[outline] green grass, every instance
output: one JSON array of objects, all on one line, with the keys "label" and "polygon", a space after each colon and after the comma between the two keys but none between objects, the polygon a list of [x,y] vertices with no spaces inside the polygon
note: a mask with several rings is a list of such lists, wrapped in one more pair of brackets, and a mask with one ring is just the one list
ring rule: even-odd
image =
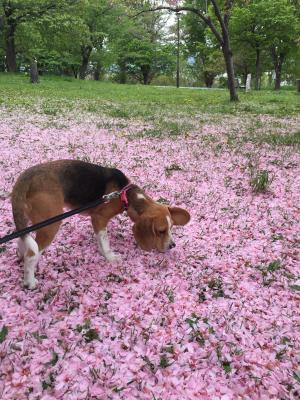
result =
[{"label": "green grass", "polygon": [[274,133],[267,135],[260,135],[257,139],[258,142],[262,143],[266,143],[274,145],[296,146],[300,146],[300,131],[296,132],[292,132],[287,134],[282,134]]},{"label": "green grass", "polygon": [[267,192],[272,181],[272,177],[271,179],[269,173],[266,169],[261,171],[256,171],[253,175],[251,179],[250,184],[252,188],[253,191],[257,193],[263,193]]},{"label": "green grass", "polygon": [[[42,76],[40,84],[34,85],[30,83],[27,75],[0,73],[0,105],[8,110],[25,109],[36,114],[49,116],[49,124],[57,126],[63,123],[56,118],[73,111],[78,115],[85,113],[90,113],[99,118],[97,124],[99,128],[109,129],[116,127],[121,130],[129,126],[132,120],[141,122],[140,129],[131,133],[131,138],[144,136],[151,137],[160,137],[167,136],[175,140],[178,136],[192,132],[201,132],[201,126],[206,124],[225,125],[231,120],[233,124],[227,135],[228,145],[235,147],[246,142],[251,142],[258,145],[267,144],[274,146],[293,146],[300,147],[300,133],[293,124],[289,127],[286,122],[287,117],[295,117],[300,114],[300,95],[294,90],[283,90],[279,92],[263,90],[261,91],[239,92],[240,102],[232,104],[229,100],[229,94],[227,90],[194,90],[179,88],[136,85],[122,85],[109,82],[81,81],[70,77]],[[212,135],[202,135],[200,139],[215,147],[217,152],[219,144],[217,137]],[[272,119],[262,120],[259,115],[268,115]],[[238,117],[236,124],[232,121]]]},{"label": "green grass", "polygon": [[[65,110],[81,109],[93,113],[102,114],[116,118],[126,119],[137,118],[151,121],[154,114],[174,116],[178,118],[197,114],[200,118],[202,113],[211,114],[267,114],[277,116],[295,115],[300,113],[300,96],[294,91],[284,90],[280,92],[268,91],[253,91],[248,93],[240,92],[240,103],[229,103],[229,93],[225,90],[200,90],[178,89],[170,87],[163,88],[151,86],[133,85],[121,85],[107,82],[83,81],[64,77],[42,76],[40,84],[34,85],[30,84],[28,76],[0,73],[0,105],[10,108],[24,107],[30,110],[54,116]],[[171,130],[177,132],[175,125]]]}]

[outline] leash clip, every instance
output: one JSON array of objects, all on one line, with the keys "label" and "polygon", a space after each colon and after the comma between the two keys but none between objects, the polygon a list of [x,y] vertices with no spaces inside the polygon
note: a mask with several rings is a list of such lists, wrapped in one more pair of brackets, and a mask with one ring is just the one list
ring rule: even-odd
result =
[{"label": "leash clip", "polygon": [[110,193],[109,193],[105,195],[102,196],[103,200],[105,200],[105,203],[109,202],[111,200],[119,197],[120,196],[120,192],[119,191],[115,191]]}]

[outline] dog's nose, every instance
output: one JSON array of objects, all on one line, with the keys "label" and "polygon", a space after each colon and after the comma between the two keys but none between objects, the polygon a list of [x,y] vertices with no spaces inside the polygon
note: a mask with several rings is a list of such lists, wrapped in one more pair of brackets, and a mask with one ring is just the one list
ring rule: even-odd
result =
[{"label": "dog's nose", "polygon": [[169,246],[169,249],[171,249],[175,247],[176,247],[176,246],[175,242],[172,241]]}]

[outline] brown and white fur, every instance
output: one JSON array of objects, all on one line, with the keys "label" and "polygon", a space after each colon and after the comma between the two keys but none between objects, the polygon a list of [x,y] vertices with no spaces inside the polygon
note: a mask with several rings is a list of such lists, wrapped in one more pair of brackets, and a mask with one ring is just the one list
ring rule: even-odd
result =
[{"label": "brown and white fur", "polygon": [[[26,227],[29,221],[34,224],[59,214],[63,213],[64,206],[73,209],[100,198],[105,194],[115,191],[119,191],[129,183],[129,179],[118,169],[102,167],[98,165],[76,160],[58,160],[36,165],[24,171],[17,180],[12,191],[12,209],[17,231]],[[131,185],[127,192],[128,206],[127,214],[133,222],[133,233],[137,243],[141,248],[148,251],[154,249],[161,251],[165,251],[175,246],[171,233],[172,225],[185,225],[190,219],[189,213],[181,208],[168,206],[157,203],[144,193],[142,189],[135,185]],[[24,285],[30,289],[34,289],[38,283],[35,277],[35,270],[42,252],[51,244],[62,222],[56,222],[37,231],[35,239],[29,235],[22,236],[18,242],[18,257],[24,260]],[[107,224],[112,217],[124,211],[123,205],[119,197],[106,203],[95,207],[84,212],[90,216],[93,228],[96,235],[99,251],[109,262],[118,262],[121,258],[111,250],[107,233]]]}]

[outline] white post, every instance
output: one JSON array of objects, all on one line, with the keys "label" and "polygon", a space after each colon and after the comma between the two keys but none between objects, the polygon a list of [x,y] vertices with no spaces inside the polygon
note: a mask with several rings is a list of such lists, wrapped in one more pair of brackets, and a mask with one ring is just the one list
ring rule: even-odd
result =
[{"label": "white post", "polygon": [[251,74],[247,74],[246,83],[246,92],[250,91],[251,89]]}]

